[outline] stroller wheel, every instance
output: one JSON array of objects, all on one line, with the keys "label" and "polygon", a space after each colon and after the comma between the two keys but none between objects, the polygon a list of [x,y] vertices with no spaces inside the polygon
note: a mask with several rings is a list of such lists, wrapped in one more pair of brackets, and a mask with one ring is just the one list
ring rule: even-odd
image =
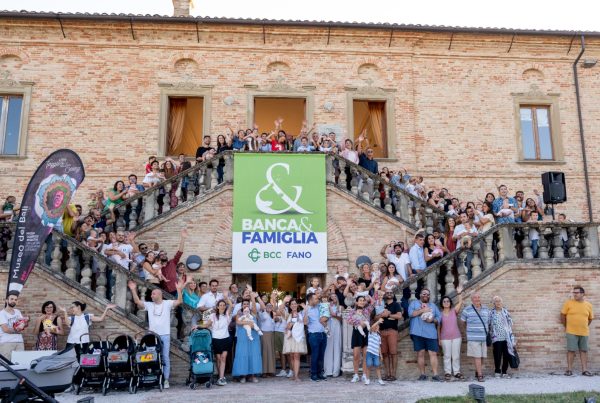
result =
[{"label": "stroller wheel", "polygon": [[137,384],[131,384],[129,387],[129,393],[131,394],[135,394],[137,391]]},{"label": "stroller wheel", "polygon": [[102,390],[102,395],[105,396],[106,396],[106,395],[108,392],[108,387],[105,385],[103,385]]},{"label": "stroller wheel", "polygon": [[78,395],[80,394],[81,390],[81,386],[80,384],[76,384],[75,387],[75,394]]},{"label": "stroller wheel", "polygon": [[197,384],[195,383],[191,383],[190,382],[189,387],[192,390],[196,390],[197,388]]},{"label": "stroller wheel", "polygon": [[205,386],[207,389],[211,388],[212,385],[210,381],[209,381],[205,383]]}]

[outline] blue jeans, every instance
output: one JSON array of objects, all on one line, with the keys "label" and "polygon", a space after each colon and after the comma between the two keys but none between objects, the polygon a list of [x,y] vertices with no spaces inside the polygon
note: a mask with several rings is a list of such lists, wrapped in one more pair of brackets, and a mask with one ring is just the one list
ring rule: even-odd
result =
[{"label": "blue jeans", "polygon": [[159,335],[162,343],[162,353],[163,367],[163,371],[164,379],[168,381],[170,374],[170,335]]},{"label": "blue jeans", "polygon": [[308,341],[310,345],[311,349],[311,378],[321,376],[324,370],[324,359],[325,351],[327,344],[327,338],[325,332],[317,332],[313,333],[308,333]]},{"label": "blue jeans", "polygon": [[537,258],[537,256],[539,245],[539,240],[535,239],[537,240],[532,240],[531,243],[532,254],[534,258]]}]

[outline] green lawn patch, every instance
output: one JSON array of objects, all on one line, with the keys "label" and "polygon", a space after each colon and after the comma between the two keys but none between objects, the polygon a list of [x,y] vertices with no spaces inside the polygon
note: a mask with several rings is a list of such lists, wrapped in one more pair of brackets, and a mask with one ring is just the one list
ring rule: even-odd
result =
[{"label": "green lawn patch", "polygon": [[[547,403],[583,403],[585,398],[594,397],[600,403],[600,393],[596,392],[568,392],[570,393],[547,394],[513,395],[486,395],[486,403],[538,403],[542,402]],[[458,396],[456,397],[443,397],[424,399],[418,401],[417,403],[472,403],[476,401],[470,396]]]}]

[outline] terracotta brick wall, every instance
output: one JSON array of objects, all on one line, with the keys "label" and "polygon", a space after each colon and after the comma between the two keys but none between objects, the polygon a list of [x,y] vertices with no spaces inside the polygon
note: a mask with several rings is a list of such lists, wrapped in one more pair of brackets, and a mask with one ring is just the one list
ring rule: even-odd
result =
[{"label": "terracotta brick wall", "polygon": [[[567,177],[569,202],[559,208],[577,221],[586,217],[580,142],[571,66],[580,45],[567,52],[571,37],[518,36],[507,53],[512,35],[455,34],[449,50],[449,33],[395,32],[390,46],[389,31],[333,28],[329,39],[327,28],[266,26],[264,38],[262,26],[240,25],[200,24],[198,38],[195,24],[134,22],[134,40],[128,22],[64,20],[65,39],[56,20],[1,19],[0,69],[6,77],[0,87],[10,89],[10,80],[33,82],[26,158],[0,158],[0,187],[21,197],[26,182],[37,165],[51,151],[68,145],[81,154],[88,176],[77,198],[82,202],[92,188],[107,187],[131,171],[141,175],[148,155],[157,154],[161,88],[211,89],[210,134],[223,133],[225,121],[249,125],[250,91],[275,91],[283,96],[292,92],[313,95],[315,108],[311,119],[320,123],[336,124],[347,131],[347,95],[350,87],[363,94],[376,93],[392,96],[395,113],[395,126],[388,129],[396,144],[388,161],[382,161],[380,166],[405,167],[413,173],[425,175],[427,185],[448,186],[455,195],[468,199],[482,196],[501,182],[509,185],[511,191],[540,188],[540,173],[549,170],[563,170]],[[531,92],[558,96],[562,142],[565,152],[565,163],[529,164],[518,163],[513,95]],[[600,196],[599,150],[592,146],[600,141],[600,79],[595,69],[580,69],[581,94],[593,198]],[[586,58],[600,58],[598,38],[588,38]],[[322,106],[330,100],[335,107],[328,113]],[[230,95],[235,101],[229,106],[222,101]],[[600,206],[595,206],[596,217],[600,214]]]},{"label": "terracotta brick wall", "polygon": [[[600,321],[597,314],[600,309],[600,271],[598,267],[598,260],[585,263],[565,264],[523,265],[518,263],[506,264],[483,281],[470,288],[467,293],[479,290],[483,304],[490,305],[492,297],[496,295],[501,296],[513,319],[515,335],[521,360],[520,371],[545,373],[556,372],[562,374],[566,368],[566,343],[563,326],[560,322],[560,311],[564,302],[571,297],[571,293],[573,285],[581,285],[586,290],[586,298],[594,307],[595,318],[590,327],[588,362],[591,370],[595,372],[600,366]],[[404,377],[419,377],[414,350],[406,329],[399,343],[399,357],[398,372]],[[473,359],[466,356],[466,339],[463,334],[461,372],[472,377],[474,373]],[[493,373],[494,367],[491,346],[488,351],[488,357],[484,362],[484,367],[487,374]],[[440,348],[439,361],[439,371],[443,375],[443,358]],[[574,365],[575,373],[580,373],[579,357],[577,357]],[[472,304],[468,296],[465,300],[466,305]]]}]

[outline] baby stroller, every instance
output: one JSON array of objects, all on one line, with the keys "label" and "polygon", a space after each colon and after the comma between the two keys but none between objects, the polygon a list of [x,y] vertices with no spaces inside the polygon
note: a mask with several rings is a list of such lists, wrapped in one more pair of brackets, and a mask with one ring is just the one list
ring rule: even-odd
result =
[{"label": "baby stroller", "polygon": [[111,343],[110,338],[116,334],[108,335],[106,340],[109,346],[109,350],[107,354],[107,381],[102,390],[103,395],[107,394],[110,388],[120,389],[128,387],[130,393],[133,393],[134,375],[134,357],[136,346],[134,339],[127,335],[123,334],[117,335]]},{"label": "baby stroller", "polygon": [[[76,378],[80,378],[79,382],[75,382],[75,391],[77,395],[80,393],[81,389],[85,387],[98,388],[104,390],[107,380],[107,373],[106,358],[109,346],[107,342],[101,340],[99,336],[93,336],[87,333],[80,336],[80,345],[81,349],[80,360],[80,368]],[[86,350],[84,348],[82,338],[88,334],[90,341]],[[96,337],[96,341],[91,339]]]},{"label": "baby stroller", "polygon": [[187,383],[191,389],[196,389],[198,383],[204,382],[205,388],[210,388],[213,382],[214,366],[214,358],[212,350],[212,339],[210,331],[206,329],[196,329],[191,334],[189,338],[190,350],[190,365]]},{"label": "baby stroller", "polygon": [[[164,380],[163,375],[163,366],[161,353],[162,351],[162,342],[159,336],[153,332],[147,332],[141,338],[138,344],[135,356],[135,367],[136,377],[133,383],[131,392],[136,393],[139,387],[151,387],[158,386],[162,393]],[[136,339],[142,332],[136,334]]]}]

